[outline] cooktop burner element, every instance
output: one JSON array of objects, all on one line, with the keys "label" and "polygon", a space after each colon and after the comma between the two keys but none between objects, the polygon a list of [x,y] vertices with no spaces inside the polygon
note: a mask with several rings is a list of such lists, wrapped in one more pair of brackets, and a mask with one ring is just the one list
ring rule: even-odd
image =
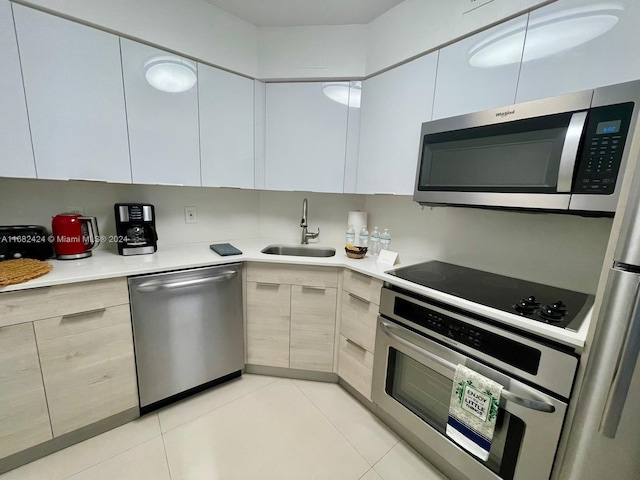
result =
[{"label": "cooktop burner element", "polygon": [[563,289],[437,261],[430,262],[399,268],[387,273],[420,285],[500,310],[563,328],[578,330],[584,317],[584,308],[590,306],[593,297],[586,294]]}]

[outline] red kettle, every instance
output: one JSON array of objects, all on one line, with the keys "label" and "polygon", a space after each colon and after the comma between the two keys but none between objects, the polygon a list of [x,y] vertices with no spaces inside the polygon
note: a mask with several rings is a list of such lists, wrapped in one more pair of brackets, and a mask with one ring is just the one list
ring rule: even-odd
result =
[{"label": "red kettle", "polygon": [[62,260],[86,258],[92,255],[92,251],[99,243],[99,235],[96,217],[87,216],[71,213],[64,213],[53,216],[52,223],[52,234],[54,238],[54,247],[57,258]]}]

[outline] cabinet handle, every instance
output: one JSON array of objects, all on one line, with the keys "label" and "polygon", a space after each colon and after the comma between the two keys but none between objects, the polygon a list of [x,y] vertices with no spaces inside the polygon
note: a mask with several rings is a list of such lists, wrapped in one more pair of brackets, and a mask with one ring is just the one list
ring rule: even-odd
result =
[{"label": "cabinet handle", "polygon": [[363,302],[368,305],[371,304],[371,301],[365,299],[359,296],[352,293],[349,293],[349,296],[362,302]]},{"label": "cabinet handle", "polygon": [[325,291],[326,289],[326,287],[320,286],[308,286],[304,285],[303,284],[302,289],[316,290]]},{"label": "cabinet handle", "polygon": [[257,287],[258,286],[267,287],[278,287],[281,285],[277,283],[261,282],[256,282]]},{"label": "cabinet handle", "polygon": [[62,316],[62,319],[68,319],[77,317],[90,314],[99,313],[106,311],[106,307],[102,308],[101,308],[84,311],[75,313],[67,314]]},{"label": "cabinet handle", "polygon": [[366,348],[363,347],[349,338],[346,338],[347,343],[348,343],[366,352],[367,351]]}]

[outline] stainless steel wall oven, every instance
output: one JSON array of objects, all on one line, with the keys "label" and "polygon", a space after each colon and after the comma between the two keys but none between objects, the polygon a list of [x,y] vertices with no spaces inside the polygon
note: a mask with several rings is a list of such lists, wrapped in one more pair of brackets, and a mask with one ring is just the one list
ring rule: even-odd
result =
[{"label": "stainless steel wall oven", "polygon": [[[458,310],[390,285],[386,285],[382,290],[376,337],[372,399],[382,409],[468,478],[475,480],[538,480],[548,478],[551,472],[579,359],[571,349],[530,337],[469,313]],[[488,461],[482,461],[464,450],[445,435],[454,372],[459,363],[504,385],[496,428]]]}]

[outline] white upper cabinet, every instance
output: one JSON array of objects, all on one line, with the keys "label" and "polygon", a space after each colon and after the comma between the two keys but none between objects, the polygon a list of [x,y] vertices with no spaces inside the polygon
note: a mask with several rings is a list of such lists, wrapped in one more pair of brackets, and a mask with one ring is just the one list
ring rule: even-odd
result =
[{"label": "white upper cabinet", "polygon": [[[508,105],[514,103],[527,22],[527,15],[517,18],[448,46],[440,50],[433,111],[433,120]],[[503,52],[494,51],[502,44],[504,31],[511,32],[509,39],[509,49]]]},{"label": "white upper cabinet", "polygon": [[198,64],[200,137],[202,186],[254,188],[254,81],[207,65]]},{"label": "white upper cabinet", "polygon": [[559,0],[530,13],[517,97],[518,102],[548,97],[633,80],[640,79],[640,36],[637,31],[640,20],[640,2],[633,0],[615,0],[604,2],[600,0]]},{"label": "white upper cabinet", "polygon": [[161,90],[153,86],[147,80],[148,76],[152,82],[156,78],[170,80],[163,88],[167,90],[178,90],[182,84],[173,82],[176,78],[172,73],[163,73],[162,68],[167,67],[169,72],[178,71],[187,75],[186,83],[189,77],[197,76],[197,63],[149,46],[125,39],[121,39],[122,58],[131,158],[131,167],[134,183],[187,185],[192,186],[201,186],[198,122],[198,86],[197,82],[187,90],[179,92]]},{"label": "white upper cabinet", "polygon": [[[349,108],[346,104],[330,99],[323,91],[323,82],[310,82],[308,83],[270,83],[266,85],[266,145],[265,168],[265,188],[271,190],[298,190],[322,192],[343,192],[348,114]],[[344,89],[349,92],[349,82],[339,82]]]},{"label": "white upper cabinet", "polygon": [[0,108],[3,112],[0,116],[0,176],[11,177],[22,177],[35,178],[36,174],[34,161],[22,79],[13,19],[11,5],[7,0],[0,0],[0,65],[2,65],[2,73],[0,77]]},{"label": "white upper cabinet", "polygon": [[130,183],[131,179],[120,53],[119,38],[113,35],[18,5],[13,4],[15,20],[38,178],[57,179],[80,179]]},{"label": "white upper cabinet", "polygon": [[362,102],[360,122],[360,140],[357,179],[357,193],[390,193],[402,195],[413,195],[419,148],[421,126],[423,122],[431,120],[437,61],[437,51],[364,81],[362,88]]}]

